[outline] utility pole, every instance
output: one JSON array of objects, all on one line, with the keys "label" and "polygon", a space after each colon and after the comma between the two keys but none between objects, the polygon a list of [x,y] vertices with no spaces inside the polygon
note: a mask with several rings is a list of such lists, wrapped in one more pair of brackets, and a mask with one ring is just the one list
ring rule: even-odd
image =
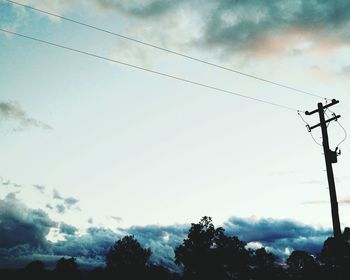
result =
[{"label": "utility pole", "polygon": [[310,112],[306,111],[305,114],[307,115],[311,115],[315,113],[319,114],[320,123],[316,125],[312,126],[308,126],[309,132],[311,132],[311,130],[320,126],[322,131],[323,147],[326,165],[327,176],[328,180],[331,208],[333,227],[333,232],[335,239],[341,239],[341,231],[336,191],[333,171],[332,164],[337,162],[337,155],[338,157],[337,149],[334,151],[330,150],[329,146],[329,142],[327,128],[327,123],[328,123],[341,117],[340,115],[332,115],[334,116],[326,121],[324,115],[325,109],[338,103],[338,100],[333,99],[331,103],[324,105],[322,103],[318,103],[318,109],[314,110]]}]

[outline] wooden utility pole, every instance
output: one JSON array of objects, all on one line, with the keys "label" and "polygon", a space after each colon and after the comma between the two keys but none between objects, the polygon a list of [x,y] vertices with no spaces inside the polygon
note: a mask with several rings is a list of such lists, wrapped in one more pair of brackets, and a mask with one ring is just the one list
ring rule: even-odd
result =
[{"label": "wooden utility pole", "polygon": [[319,126],[321,127],[323,143],[323,147],[326,165],[327,176],[328,180],[331,208],[333,227],[333,233],[335,238],[337,239],[341,238],[341,231],[339,215],[337,198],[332,164],[337,162],[337,150],[335,151],[330,150],[329,146],[329,142],[327,128],[327,123],[328,123],[341,117],[340,115],[334,115],[331,119],[326,120],[324,115],[325,109],[338,103],[338,100],[333,99],[331,103],[324,105],[322,103],[318,103],[318,109],[314,110],[310,112],[306,111],[305,114],[307,115],[311,115],[315,113],[319,114],[320,123],[311,127],[308,126],[309,131]]}]

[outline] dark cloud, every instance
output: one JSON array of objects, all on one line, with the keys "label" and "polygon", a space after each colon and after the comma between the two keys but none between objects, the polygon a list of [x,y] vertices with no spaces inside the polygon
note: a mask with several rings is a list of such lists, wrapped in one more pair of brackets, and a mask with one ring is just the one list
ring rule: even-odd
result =
[{"label": "dark cloud", "polygon": [[319,252],[326,238],[332,235],[332,231],[329,229],[316,228],[290,220],[261,219],[257,220],[231,217],[223,226],[228,234],[237,236],[241,239],[247,242],[258,242],[266,246],[274,249],[274,253],[283,258],[285,255],[286,249],[291,250],[304,250],[313,253]]},{"label": "dark cloud", "polygon": [[34,127],[46,129],[52,129],[50,126],[44,123],[33,118],[28,117],[25,111],[24,111],[19,103],[15,101],[11,101],[13,102],[0,102],[0,121],[4,120],[17,122],[20,126],[14,130],[22,130],[29,127]]},{"label": "dark cloud", "polygon": [[41,249],[48,245],[45,237],[49,232],[50,228],[56,226],[56,223],[50,219],[45,211],[39,210],[29,209],[23,204],[16,199],[16,197],[13,193],[6,196],[5,200],[0,200],[0,244],[0,248],[5,249],[13,248],[11,249],[13,250],[22,248],[18,246],[24,246]]},{"label": "dark cloud", "polygon": [[125,233],[134,235],[140,242],[143,246],[152,250],[152,254],[150,260],[152,263],[164,266],[176,272],[179,268],[174,263],[175,258],[174,249],[182,243],[183,239],[187,237],[189,225],[182,225],[164,226],[150,225],[145,227],[137,226],[131,227],[124,230]]},{"label": "dark cloud", "polygon": [[[33,259],[40,259],[50,265],[63,256],[74,256],[82,267],[90,267],[103,266],[105,262],[105,254],[116,241],[126,235],[134,235],[144,247],[152,249],[151,263],[165,266],[174,271],[179,269],[174,262],[174,250],[187,236],[189,225],[181,225],[161,226],[157,225],[137,226],[126,228],[119,228],[115,231],[99,227],[89,227],[84,235],[76,235],[78,229],[72,225],[62,223],[58,224],[50,219],[44,211],[29,209],[16,199],[15,194],[11,193],[4,200],[0,200],[0,232],[1,236],[0,243],[0,267],[9,266],[12,259],[12,266],[18,266]],[[260,244],[281,258],[285,258],[287,253],[293,250],[304,250],[314,253],[319,252],[324,241],[333,233],[329,230],[316,228],[289,220],[261,219],[256,220],[233,217],[222,225],[226,230],[226,234],[236,236],[250,244],[256,243]],[[45,239],[51,228],[59,234],[63,234],[66,239],[53,243]]]},{"label": "dark cloud", "polygon": [[[350,15],[350,2],[346,0],[310,0],[306,1],[284,0],[251,0],[243,1],[221,0],[212,1],[200,0],[189,1],[177,0],[168,1],[158,0],[145,1],[141,4],[137,1],[101,0],[94,0],[99,6],[108,10],[114,9],[118,11],[142,20],[148,20],[149,25],[154,27],[163,21],[170,21],[179,13],[187,13],[189,17],[195,15],[201,19],[199,26],[192,26],[198,29],[199,36],[192,39],[191,45],[203,50],[214,49],[223,55],[232,55],[232,52],[246,52],[264,55],[270,55],[287,52],[291,55],[301,54],[303,50],[299,48],[300,43],[307,42],[315,43],[318,48],[327,48],[337,45],[342,45],[349,41]],[[165,42],[170,35],[166,33],[160,34]],[[186,41],[182,36],[178,37]]]},{"label": "dark cloud", "polygon": [[62,222],[59,227],[59,233],[61,233],[69,235],[75,235],[75,233],[76,233],[78,229],[77,228],[73,226]]},{"label": "dark cloud", "polygon": [[161,0],[145,1],[141,3],[138,1],[127,1],[105,0],[94,0],[98,5],[104,9],[115,9],[131,15],[138,17],[144,18],[148,18],[157,16],[172,12],[176,8],[178,7],[180,3],[184,2],[184,0]]}]

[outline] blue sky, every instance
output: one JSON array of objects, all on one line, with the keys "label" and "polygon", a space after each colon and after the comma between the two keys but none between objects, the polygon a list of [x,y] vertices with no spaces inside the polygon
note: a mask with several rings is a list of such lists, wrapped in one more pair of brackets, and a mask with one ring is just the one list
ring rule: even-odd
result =
[{"label": "blue sky", "polygon": [[[0,193],[3,205],[11,201],[28,209],[41,209],[50,221],[45,238],[64,241],[67,236],[58,231],[62,223],[75,227],[74,237],[84,236],[91,227],[116,232],[116,228],[185,225],[205,215],[212,216],[216,224],[221,225],[236,217],[254,221],[267,218],[329,229],[331,225],[329,198],[322,149],[314,143],[298,115],[294,112],[205,89],[41,44],[0,32],[0,171]],[[345,128],[349,127],[349,101],[350,70],[349,21],[350,7],[347,1],[202,1],[77,1],[39,1],[29,0],[22,3],[124,34],[144,41],[298,88],[326,97],[340,99],[340,104],[331,108],[343,116],[339,119]],[[318,99],[200,64],[16,6],[0,0],[0,28],[50,41],[137,65],[304,110],[315,109]],[[349,226],[349,144],[344,141],[339,163],[334,166],[336,177],[342,227]],[[332,148],[343,138],[343,131],[333,122],[329,128]],[[317,117],[307,117],[311,125],[317,123]],[[315,137],[318,141],[321,133],[315,130]]]}]

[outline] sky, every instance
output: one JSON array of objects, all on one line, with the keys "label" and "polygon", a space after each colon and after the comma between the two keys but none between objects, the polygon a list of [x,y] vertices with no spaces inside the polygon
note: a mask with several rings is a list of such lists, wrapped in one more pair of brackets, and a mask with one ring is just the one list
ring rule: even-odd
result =
[{"label": "sky", "polygon": [[[172,266],[173,248],[185,237],[189,223],[198,221],[204,215],[211,216],[215,224],[255,246],[261,244],[281,256],[296,248],[318,250],[325,238],[331,234],[331,215],[322,147],[315,143],[297,112],[182,82],[4,33],[0,33],[0,234],[7,237],[0,244],[0,267],[20,265],[37,256],[51,262],[61,255],[79,256],[79,263],[86,265],[102,265],[105,249],[124,234],[133,234],[154,251],[154,260]],[[57,1],[17,0],[21,3],[207,61],[293,87],[329,99],[338,99],[340,103],[329,108],[341,116],[339,123],[348,130],[350,122],[350,3],[345,0],[272,1],[136,0],[67,0]],[[324,99],[290,90],[200,63],[44,14],[0,0],[0,28],[175,76],[304,111],[315,109]],[[349,226],[350,174],[349,141],[344,141],[340,147],[342,153],[334,167],[342,228]],[[332,150],[344,137],[344,131],[335,121],[328,126]],[[310,125],[318,124],[318,116],[303,116]],[[320,131],[316,128],[312,133],[317,143],[322,143]],[[13,232],[23,232],[23,237],[14,236]]]}]

